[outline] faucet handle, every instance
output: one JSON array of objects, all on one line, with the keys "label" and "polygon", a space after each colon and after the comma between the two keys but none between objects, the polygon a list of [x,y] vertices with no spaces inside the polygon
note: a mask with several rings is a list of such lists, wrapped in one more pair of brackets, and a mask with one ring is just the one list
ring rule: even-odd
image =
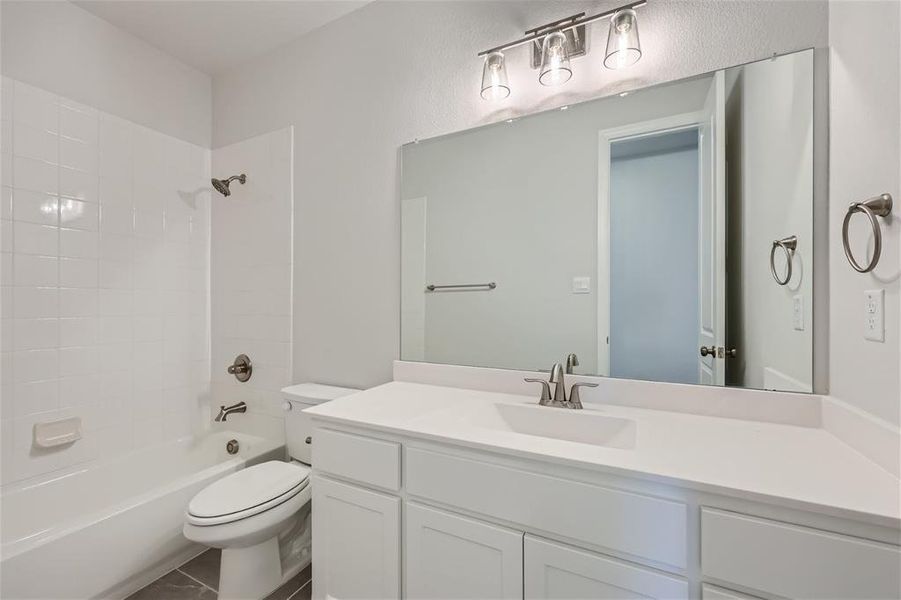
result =
[{"label": "faucet handle", "polygon": [[524,382],[534,383],[538,383],[542,385],[540,400],[540,404],[543,405],[551,401],[551,396],[549,382],[542,379],[532,378],[524,378]]},{"label": "faucet handle", "polygon": [[569,402],[577,408],[582,408],[579,390],[582,387],[598,387],[598,383],[578,382],[571,385],[570,397]]}]

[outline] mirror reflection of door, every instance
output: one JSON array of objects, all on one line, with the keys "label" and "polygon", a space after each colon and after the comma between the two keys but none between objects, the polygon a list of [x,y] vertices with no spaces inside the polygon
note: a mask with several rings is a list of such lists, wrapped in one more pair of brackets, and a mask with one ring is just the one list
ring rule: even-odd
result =
[{"label": "mirror reflection of door", "polygon": [[723,115],[722,78],[713,76],[705,105],[698,111],[600,132],[599,214],[601,282],[607,273],[609,299],[600,299],[599,338],[607,347],[599,367],[611,376],[675,382],[725,385],[725,370],[716,348],[722,347],[725,330],[725,218],[723,150],[716,134]]}]

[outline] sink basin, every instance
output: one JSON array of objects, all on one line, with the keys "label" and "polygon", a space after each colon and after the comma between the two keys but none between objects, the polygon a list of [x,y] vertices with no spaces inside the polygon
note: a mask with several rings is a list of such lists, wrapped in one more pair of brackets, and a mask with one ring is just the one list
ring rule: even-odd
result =
[{"label": "sink basin", "polygon": [[630,449],[635,447],[637,424],[632,420],[604,415],[588,409],[575,410],[529,405],[503,404],[494,404],[482,410],[474,411],[468,420],[472,426],[533,436],[622,449]]}]

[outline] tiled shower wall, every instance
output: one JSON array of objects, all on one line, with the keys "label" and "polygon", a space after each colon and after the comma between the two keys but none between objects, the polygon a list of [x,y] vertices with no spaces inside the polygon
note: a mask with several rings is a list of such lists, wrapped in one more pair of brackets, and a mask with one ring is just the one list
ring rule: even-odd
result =
[{"label": "tiled shower wall", "polygon": [[[274,436],[283,435],[280,389],[292,383],[292,320],[293,128],[289,127],[214,150],[212,154],[214,176],[221,178],[244,173],[247,177],[247,184],[231,183],[232,195],[226,198],[215,192],[212,202],[211,277],[212,335],[212,401],[226,406],[243,400],[249,404],[247,419],[264,428],[258,432]],[[225,372],[227,367],[241,353],[248,355],[254,364],[252,378],[244,384]]]},{"label": "tiled shower wall", "polygon": [[[206,421],[209,383],[208,308],[210,201],[210,151],[16,81],[2,80],[2,266],[2,352],[0,420],[2,424],[2,484],[42,475],[192,432]],[[82,417],[84,437],[70,446],[55,450],[39,450],[32,445],[32,425],[71,416]]]}]

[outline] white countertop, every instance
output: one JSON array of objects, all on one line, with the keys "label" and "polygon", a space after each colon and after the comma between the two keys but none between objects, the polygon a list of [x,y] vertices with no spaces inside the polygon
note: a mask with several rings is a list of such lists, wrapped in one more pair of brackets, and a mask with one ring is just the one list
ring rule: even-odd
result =
[{"label": "white countertop", "polygon": [[694,489],[765,501],[893,527],[901,527],[901,481],[823,429],[593,403],[585,405],[584,411],[634,420],[637,425],[637,439],[633,449],[618,449],[473,426],[464,416],[490,403],[515,404],[537,404],[537,399],[526,396],[403,382],[392,382],[306,410],[317,419],[519,456],[669,483]]}]

